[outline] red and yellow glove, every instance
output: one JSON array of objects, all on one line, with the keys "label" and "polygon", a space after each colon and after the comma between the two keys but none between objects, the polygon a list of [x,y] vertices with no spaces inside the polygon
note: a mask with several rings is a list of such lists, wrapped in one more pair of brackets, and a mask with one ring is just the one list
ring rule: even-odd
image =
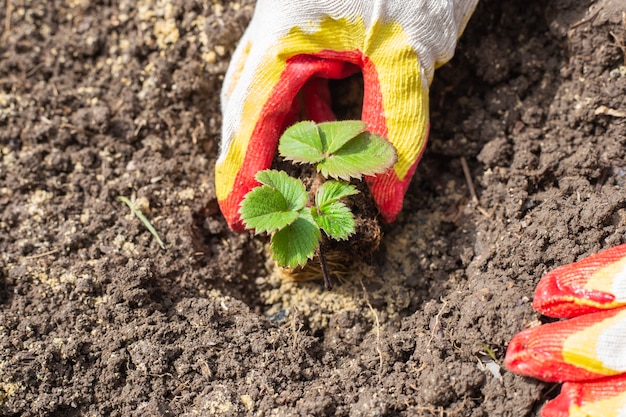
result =
[{"label": "red and yellow glove", "polygon": [[547,404],[542,410],[542,417],[598,416],[603,417],[626,416],[626,245],[622,245],[591,256],[575,263],[558,268],[542,278],[536,289],[533,307],[544,315],[568,319],[525,330],[514,337],[506,351],[505,365],[513,372],[551,382],[564,382],[559,396]]},{"label": "red and yellow glove", "polygon": [[216,165],[216,188],[219,205],[228,223],[235,230],[243,230],[238,210],[244,195],[258,184],[254,177],[257,172],[270,167],[275,154],[279,137],[285,128],[297,121],[300,113],[317,122],[334,120],[326,80],[343,78],[361,70],[364,81],[364,94],[362,118],[369,130],[387,138],[397,149],[398,161],[387,174],[366,179],[384,219],[392,222],[401,208],[404,195],[426,143],[429,125],[428,90],[435,67],[446,62],[452,57],[457,40],[464,28],[478,0],[259,0],[252,20],[237,48],[225,77],[222,93],[223,128],[220,154]]}]

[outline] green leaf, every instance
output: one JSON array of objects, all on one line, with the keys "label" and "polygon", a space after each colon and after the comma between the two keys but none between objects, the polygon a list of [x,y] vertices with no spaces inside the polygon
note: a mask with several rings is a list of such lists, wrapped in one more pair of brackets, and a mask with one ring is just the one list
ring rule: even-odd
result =
[{"label": "green leaf", "polygon": [[365,132],[360,134],[355,138],[347,143],[333,154],[318,164],[317,169],[325,177],[341,178],[347,180],[351,178],[360,178],[364,175],[373,175],[386,172],[397,161],[397,155],[393,146],[386,140],[379,136]]},{"label": "green leaf", "polygon": [[311,210],[314,219],[320,228],[324,230],[326,234],[332,238],[339,240],[347,239],[350,235],[354,233],[355,225],[353,214],[347,206],[339,201],[341,198],[360,193],[355,187],[345,182],[335,181],[327,181],[320,186],[315,196],[316,206]]},{"label": "green leaf", "polygon": [[240,213],[246,229],[254,229],[256,234],[267,232],[272,232],[283,228],[294,222],[299,216],[298,212],[291,209],[282,193],[278,190],[267,185],[256,187],[246,195],[241,204]]},{"label": "green leaf", "polygon": [[118,196],[117,199],[128,206],[133,214],[143,223],[146,228],[152,235],[162,249],[165,249],[165,245],[155,229],[150,222],[141,211],[140,209],[136,208],[135,204],[127,198],[123,196]]},{"label": "green leaf", "polygon": [[333,154],[348,142],[356,137],[366,129],[366,124],[358,120],[347,120],[345,121],[338,121],[321,123],[317,125],[322,140],[322,144],[325,144],[323,151],[327,156]]},{"label": "green leaf", "polygon": [[317,125],[313,122],[309,121],[297,123],[286,130],[280,140],[279,151],[284,158],[295,162],[317,164],[317,169],[323,176],[343,179],[360,178],[364,175],[373,175],[383,173],[389,169],[397,160],[397,155],[393,146],[383,138],[365,131],[366,126],[362,121],[342,121],[321,123]]},{"label": "green leaf", "polygon": [[288,160],[301,163],[307,163],[314,164],[324,160],[324,145],[317,126],[313,121],[304,121],[295,124],[288,128],[281,136],[278,149],[281,156]]},{"label": "green leaf", "polygon": [[340,240],[344,240],[354,233],[355,229],[355,223],[353,215],[349,208],[341,202],[335,201],[335,202],[327,204],[322,207],[315,207],[311,209],[313,217],[318,226],[329,236],[334,239]]},{"label": "green leaf", "polygon": [[308,195],[305,187],[301,181],[288,175],[284,171],[270,170],[264,170],[257,173],[255,177],[259,182],[276,190],[284,197],[286,204],[285,210],[298,211],[304,207],[308,200]]},{"label": "green leaf", "polygon": [[270,248],[274,259],[279,265],[293,268],[299,265],[305,265],[308,259],[313,256],[321,238],[321,233],[319,228],[308,210],[303,210],[299,213],[299,217],[294,222],[283,229],[277,232],[272,236]]},{"label": "green leaf", "polygon": [[315,198],[316,206],[321,207],[325,206],[327,204],[335,202],[347,196],[358,194],[359,192],[355,187],[345,182],[331,180],[323,183],[318,189]]}]

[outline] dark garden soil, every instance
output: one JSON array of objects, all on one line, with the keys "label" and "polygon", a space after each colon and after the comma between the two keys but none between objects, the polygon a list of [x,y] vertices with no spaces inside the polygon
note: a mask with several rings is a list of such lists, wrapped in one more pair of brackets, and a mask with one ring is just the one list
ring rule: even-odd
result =
[{"label": "dark garden soil", "polygon": [[[98,2],[83,0],[30,1],[8,0],[0,4],[0,308],[0,416],[208,416],[212,415],[465,416],[532,416],[558,388],[512,374],[501,367],[507,343],[516,332],[540,322],[530,305],[534,287],[546,270],[626,241],[626,87],[624,2],[620,0],[485,0],[480,3],[452,62],[439,70],[432,88],[431,139],[397,222],[385,226],[381,251],[362,258],[341,273],[332,292],[324,292],[319,281],[295,283],[268,261],[266,240],[230,232],[216,205],[213,175],[220,130],[219,91],[228,60],[252,13],[252,2],[157,0]],[[165,251],[116,196],[132,197],[166,242]],[[461,167],[464,157],[479,200],[473,201]]]}]

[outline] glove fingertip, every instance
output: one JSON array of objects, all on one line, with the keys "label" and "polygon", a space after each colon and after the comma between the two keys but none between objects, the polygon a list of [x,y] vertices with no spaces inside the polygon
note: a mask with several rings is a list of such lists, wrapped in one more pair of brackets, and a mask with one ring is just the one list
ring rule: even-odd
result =
[{"label": "glove fingertip", "polygon": [[583,382],[567,382],[563,384],[560,394],[554,399],[548,402],[541,411],[541,417],[567,417],[576,415],[595,416],[618,416],[620,410],[624,410],[626,406],[626,375],[619,375],[619,376],[603,378],[595,381]]},{"label": "glove fingertip", "polygon": [[560,343],[552,338],[546,335],[541,326],[524,330],[515,336],[511,341],[508,346],[504,361],[505,366],[510,371],[525,376],[532,377],[546,381],[553,382],[559,382],[563,369],[560,365],[563,360],[561,354]]},{"label": "glove fingertip", "polygon": [[626,369],[621,361],[624,356],[620,337],[622,324],[626,319],[626,307],[587,314],[572,319],[550,323],[524,330],[513,338],[508,347],[504,363],[513,372],[550,382],[595,380],[619,374]]},{"label": "glove fingertip", "polygon": [[527,361],[527,354],[526,347],[531,334],[530,331],[533,329],[526,329],[516,335],[509,343],[504,361],[506,368],[512,372],[524,375],[528,374],[525,370]]},{"label": "glove fingertip", "polygon": [[619,307],[626,304],[624,300],[626,296],[626,245],[621,245],[598,253],[571,264],[562,266],[545,275],[537,285],[533,307],[543,314],[553,317],[568,318],[603,310]]},{"label": "glove fingertip", "polygon": [[401,210],[403,206],[403,201],[412,177],[419,162],[419,157],[409,169],[404,179],[400,181],[394,169],[390,169],[387,173],[366,178],[367,183],[384,222],[390,223],[394,221]]},{"label": "glove fingertip", "polygon": [[580,390],[581,384],[575,383],[565,383],[562,387],[559,395],[544,406],[541,411],[541,417],[569,417],[572,405],[578,406],[580,403],[580,397],[581,395]]}]

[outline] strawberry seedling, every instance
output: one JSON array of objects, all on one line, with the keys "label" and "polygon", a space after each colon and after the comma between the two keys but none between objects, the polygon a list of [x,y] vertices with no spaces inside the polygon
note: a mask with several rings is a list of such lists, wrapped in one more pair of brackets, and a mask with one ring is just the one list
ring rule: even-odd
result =
[{"label": "strawberry seedling", "polygon": [[291,177],[283,171],[271,170],[260,171],[255,178],[261,184],[246,195],[241,205],[240,211],[245,227],[258,233],[269,233],[271,237],[270,251],[278,265],[292,268],[305,265],[317,252],[322,266],[326,288],[332,288],[321,243],[325,237],[337,240],[346,240],[354,233],[355,227],[354,217],[349,207],[340,200],[360,192],[347,181],[354,178],[361,179],[363,175],[374,175],[386,172],[397,160],[395,149],[386,139],[366,131],[366,125],[360,121],[346,121],[319,123],[304,121],[296,124],[287,129],[281,137],[278,149],[281,156],[289,161],[314,165],[320,178],[309,192],[301,180]]}]

